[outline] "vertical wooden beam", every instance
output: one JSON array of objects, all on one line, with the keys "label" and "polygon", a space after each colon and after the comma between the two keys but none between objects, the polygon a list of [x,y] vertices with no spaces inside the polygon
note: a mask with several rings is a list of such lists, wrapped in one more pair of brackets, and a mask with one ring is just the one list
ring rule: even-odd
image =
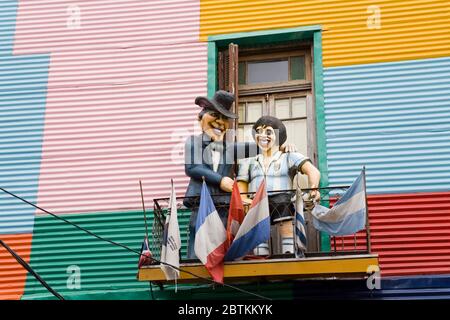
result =
[{"label": "vertical wooden beam", "polygon": [[[238,55],[238,45],[231,43],[229,45],[229,86],[228,91],[235,95],[235,101],[233,107],[233,112],[238,115],[238,108],[239,104],[238,99],[239,95],[238,88],[238,62],[239,64]],[[237,136],[238,123],[238,119],[233,121],[234,136],[235,140]]]}]

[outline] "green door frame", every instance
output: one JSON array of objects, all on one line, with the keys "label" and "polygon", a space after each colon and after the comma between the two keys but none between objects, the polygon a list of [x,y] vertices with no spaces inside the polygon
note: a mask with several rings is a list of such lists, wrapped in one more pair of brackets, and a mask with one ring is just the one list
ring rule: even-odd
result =
[{"label": "green door frame", "polygon": [[[258,31],[208,36],[208,73],[207,77],[208,81],[208,96],[212,97],[218,88],[217,69],[218,49],[225,48],[231,43],[242,45],[272,44],[278,42],[285,42],[295,40],[312,40],[313,44],[313,73],[314,81],[313,86],[315,104],[316,120],[316,130],[319,167],[321,174],[321,178],[320,187],[328,186],[328,176],[326,152],[325,120],[324,103],[323,76],[322,51],[322,28],[319,24],[314,26]],[[321,233],[321,251],[330,251],[330,242],[328,236]]]}]

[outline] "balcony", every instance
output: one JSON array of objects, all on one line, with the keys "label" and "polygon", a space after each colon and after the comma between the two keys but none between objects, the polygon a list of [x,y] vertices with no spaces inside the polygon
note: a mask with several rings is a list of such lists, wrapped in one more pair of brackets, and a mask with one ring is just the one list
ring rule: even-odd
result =
[{"label": "balcony", "polygon": [[[294,253],[281,253],[281,243],[277,229],[280,225],[271,227],[271,236],[269,242],[269,255],[262,258],[256,258],[251,254],[242,260],[225,262],[224,267],[224,283],[244,283],[262,280],[315,279],[366,278],[369,266],[378,266],[378,255],[371,254],[369,221],[367,221],[365,229],[355,234],[342,237],[331,237],[317,231],[314,227],[311,212],[313,205],[311,200],[304,200],[304,214],[306,224],[307,242],[307,250],[304,258],[296,258]],[[204,278],[210,277],[200,260],[187,258],[187,250],[189,238],[189,220],[192,210],[183,205],[185,197],[177,197],[178,217],[182,242],[180,253],[180,269],[187,272],[180,272],[179,283],[196,283],[205,282]],[[154,257],[159,259],[160,257],[164,225],[170,198],[159,198],[154,200],[153,223],[149,231],[150,248]],[[159,264],[141,267],[138,271],[138,281],[150,281],[162,284],[171,282],[166,280]],[[322,206],[331,206],[343,195],[348,186],[320,188]],[[287,205],[285,209],[290,210],[293,217],[282,222],[293,226],[295,209],[293,205]],[[191,197],[192,208],[198,207],[199,197]],[[284,190],[283,192],[292,196],[294,201],[295,190]],[[216,205],[216,210],[222,208],[228,210],[229,205]],[[310,190],[303,190],[304,199]],[[212,195],[213,199],[221,195]]]}]

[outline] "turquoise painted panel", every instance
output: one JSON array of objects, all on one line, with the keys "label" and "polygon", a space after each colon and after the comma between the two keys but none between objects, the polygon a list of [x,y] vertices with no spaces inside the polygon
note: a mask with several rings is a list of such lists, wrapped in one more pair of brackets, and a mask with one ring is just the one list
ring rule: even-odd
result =
[{"label": "turquoise painted panel", "polygon": [[[78,229],[73,226],[50,216],[36,216],[30,263],[34,270],[58,292],[68,299],[73,295],[86,295],[90,293],[102,291],[102,295],[112,291],[120,291],[130,289],[148,291],[148,283],[141,283],[136,280],[138,256],[124,249],[102,241]],[[144,236],[144,226],[142,212],[121,212],[119,213],[100,213],[64,215],[62,217],[101,236],[128,246],[135,250],[139,250]],[[37,280],[28,275],[23,299],[53,297]],[[79,270],[79,286],[69,277]]]},{"label": "turquoise painted panel", "polygon": [[397,193],[443,191],[450,190],[450,58],[440,58],[423,60],[329,68],[324,70],[325,114],[328,171],[329,185],[349,185],[365,164],[367,171],[367,184],[369,193]]},{"label": "turquoise painted panel", "polygon": [[[0,158],[0,186],[33,202],[37,199],[38,184],[41,159],[42,140],[44,125],[44,118],[46,102],[49,55],[17,56],[12,55],[17,9],[17,1],[3,1],[0,5]],[[0,192],[0,234],[11,234],[32,233],[35,209],[7,195]]]},{"label": "turquoise painted panel", "polygon": [[[120,299],[120,293],[136,293],[135,298],[144,298],[149,299],[149,283],[136,281],[137,271],[138,255],[125,249],[100,240],[78,229],[71,225],[50,216],[37,216],[35,222],[30,263],[34,270],[58,292],[68,299],[82,299],[93,295],[100,299]],[[145,234],[143,212],[132,212],[94,213],[61,215],[66,219],[98,235],[139,251]],[[52,296],[43,286],[30,275],[28,275],[23,299],[34,299],[51,298]],[[182,211],[179,215],[180,232],[182,239],[182,255],[186,252],[187,229],[189,214]],[[152,237],[153,214],[149,212],[149,238]],[[79,288],[70,276],[74,275],[74,270],[79,270]]]}]

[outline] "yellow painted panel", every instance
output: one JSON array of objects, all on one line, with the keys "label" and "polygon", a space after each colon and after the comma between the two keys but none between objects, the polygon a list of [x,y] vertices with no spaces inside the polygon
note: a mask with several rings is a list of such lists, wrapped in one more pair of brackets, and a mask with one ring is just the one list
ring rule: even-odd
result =
[{"label": "yellow painted panel", "polygon": [[[268,277],[280,277],[313,276],[335,274],[365,274],[369,265],[378,265],[378,258],[375,256],[349,256],[347,257],[325,258],[319,258],[300,260],[292,259],[269,260],[253,262],[248,261],[227,263],[224,267],[224,278]],[[164,281],[165,277],[158,265],[145,268],[139,269],[138,279],[141,281]],[[190,264],[179,266],[183,270],[188,271],[199,276],[209,278],[209,274],[202,264]],[[179,280],[197,279],[192,275],[181,271]]]},{"label": "yellow painted panel", "polygon": [[200,41],[206,41],[212,35],[317,25],[323,25],[323,63],[325,67],[406,60],[432,58],[450,56],[450,0],[413,0],[365,1],[319,0],[200,0]]}]

